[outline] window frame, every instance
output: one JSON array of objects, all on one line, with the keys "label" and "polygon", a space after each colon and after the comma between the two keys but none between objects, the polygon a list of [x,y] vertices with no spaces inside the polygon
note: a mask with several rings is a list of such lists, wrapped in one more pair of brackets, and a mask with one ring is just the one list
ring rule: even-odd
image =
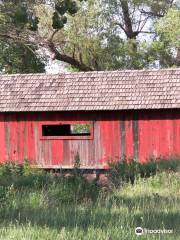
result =
[{"label": "window frame", "polygon": [[[40,140],[93,140],[94,138],[94,122],[92,121],[60,121],[47,121],[45,122],[41,122],[39,125]],[[67,124],[71,125],[76,124],[91,124],[90,129],[90,135],[83,136],[79,135],[75,136],[43,136],[43,126],[46,125],[64,125]]]}]

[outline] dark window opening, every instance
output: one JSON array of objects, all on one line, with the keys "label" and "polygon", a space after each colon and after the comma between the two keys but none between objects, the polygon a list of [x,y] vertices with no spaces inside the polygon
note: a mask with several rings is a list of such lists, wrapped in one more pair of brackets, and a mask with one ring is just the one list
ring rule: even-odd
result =
[{"label": "dark window opening", "polygon": [[42,136],[90,136],[90,124],[60,124],[58,125],[42,125]]}]

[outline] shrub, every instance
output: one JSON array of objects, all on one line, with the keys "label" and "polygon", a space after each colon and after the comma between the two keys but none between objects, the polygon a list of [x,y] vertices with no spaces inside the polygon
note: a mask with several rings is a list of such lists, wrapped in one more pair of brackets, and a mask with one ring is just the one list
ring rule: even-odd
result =
[{"label": "shrub", "polygon": [[16,164],[13,162],[8,162],[4,164],[1,164],[0,167],[0,176],[5,176],[9,175],[7,176],[16,175],[22,175],[23,171],[23,166],[18,164]]},{"label": "shrub", "polygon": [[31,168],[29,164],[27,162],[23,165],[17,164],[10,162],[8,162],[8,163],[0,165],[0,185],[3,186],[11,186],[13,183],[14,187],[39,187],[46,184],[47,180],[47,176],[49,178],[46,173],[45,171],[37,169]]},{"label": "shrub", "polygon": [[167,159],[169,158],[159,158],[156,160],[157,166],[157,170],[160,171],[175,171],[173,172],[179,171],[180,165],[180,159],[179,159],[176,157],[173,158],[172,156],[171,158]]},{"label": "shrub", "polygon": [[151,157],[148,162],[144,164],[140,164],[139,162],[138,166],[139,174],[141,177],[149,177],[155,175],[157,171],[157,163],[154,157]]},{"label": "shrub", "polygon": [[60,174],[61,175],[54,174],[42,170],[31,168],[27,162],[23,165],[18,165],[10,163],[5,164],[0,166],[0,186],[2,186],[0,190],[0,200],[5,199],[6,194],[9,190],[8,189],[12,188],[18,191],[22,189],[22,190],[26,188],[28,191],[40,189],[46,193],[47,192],[51,196],[52,194],[54,201],[65,203],[67,202],[82,201],[85,199],[89,199],[93,200],[97,199],[100,189],[95,183],[96,182],[90,183],[88,182],[80,171],[79,164],[79,158],[71,175],[68,176]]},{"label": "shrub", "polygon": [[125,182],[129,182],[130,180],[133,185],[135,178],[138,173],[138,162],[137,162],[133,159],[127,159],[125,155],[123,158],[121,158],[119,162],[113,162],[109,163],[110,169],[108,175],[110,179],[116,186],[119,185],[123,184]]},{"label": "shrub", "polygon": [[133,159],[127,159],[124,155],[124,157],[120,159],[120,161],[113,162],[109,163],[110,169],[108,173],[109,178],[115,186],[121,185],[126,182],[130,182],[129,181],[133,184],[136,179],[140,177],[142,178],[156,175],[157,172],[170,171],[174,171],[174,172],[179,170],[180,162],[179,158],[160,158],[154,159],[156,158],[152,157],[147,161],[147,163],[142,164],[138,162]]}]

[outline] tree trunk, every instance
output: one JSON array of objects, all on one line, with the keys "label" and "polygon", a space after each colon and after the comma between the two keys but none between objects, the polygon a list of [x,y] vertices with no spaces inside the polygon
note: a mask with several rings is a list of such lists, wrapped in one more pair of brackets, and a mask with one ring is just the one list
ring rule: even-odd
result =
[{"label": "tree trunk", "polygon": [[58,59],[56,60],[62,61],[69,64],[74,67],[80,70],[81,71],[93,71],[95,70],[81,62],[70,56],[63,54],[60,53],[56,48],[53,42],[49,42],[48,45],[48,46],[50,50],[54,56],[53,55],[53,59]]}]

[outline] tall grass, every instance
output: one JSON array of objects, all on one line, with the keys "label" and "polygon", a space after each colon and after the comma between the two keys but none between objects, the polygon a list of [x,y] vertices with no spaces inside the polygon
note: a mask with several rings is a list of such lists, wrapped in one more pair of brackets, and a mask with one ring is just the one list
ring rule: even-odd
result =
[{"label": "tall grass", "polygon": [[[52,239],[63,240],[112,240],[159,239],[179,239],[179,230],[180,188],[179,190],[180,183],[179,172],[175,172],[167,171],[159,173],[146,179],[141,178],[137,178],[134,184],[126,183],[116,188],[111,192],[107,192],[97,186],[96,182],[88,183],[82,176],[77,174],[69,177],[57,176],[40,171],[34,170],[22,169],[18,166],[12,165],[11,167],[7,166],[3,166],[0,170],[0,239],[5,240],[13,239],[34,240],[38,239],[48,240]],[[173,229],[173,234],[148,234],[140,237],[135,235],[135,228],[140,226],[149,229]]]}]

